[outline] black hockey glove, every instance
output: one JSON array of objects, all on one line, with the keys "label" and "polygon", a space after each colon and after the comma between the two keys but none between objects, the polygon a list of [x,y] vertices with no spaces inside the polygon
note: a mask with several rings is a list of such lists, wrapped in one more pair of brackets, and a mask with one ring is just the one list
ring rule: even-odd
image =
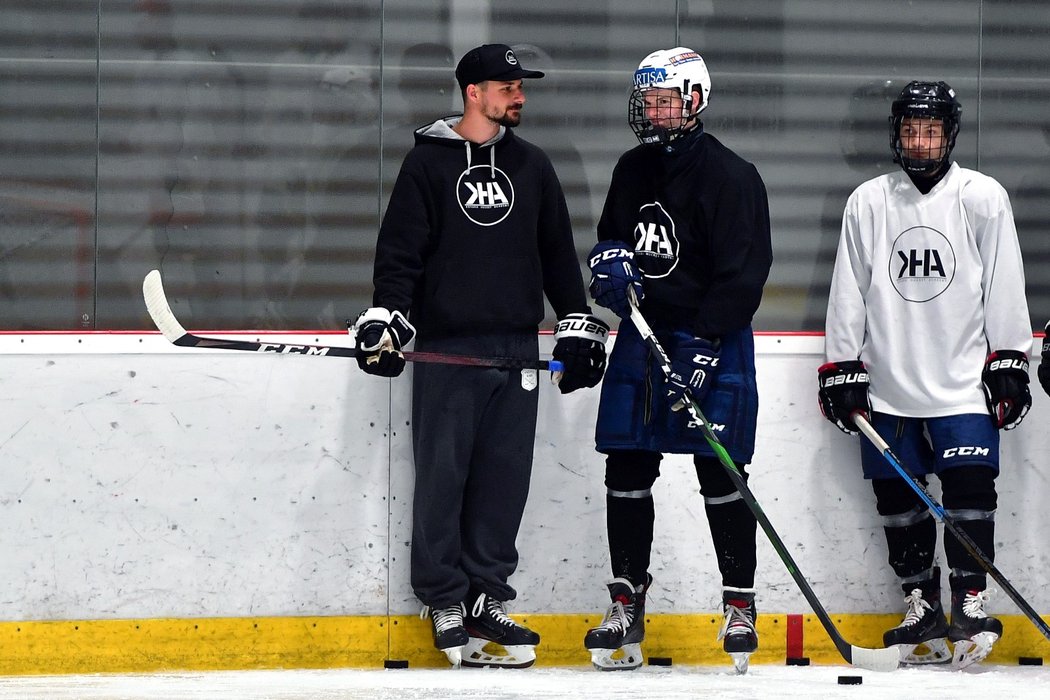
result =
[{"label": "black hockey glove", "polygon": [[667,380],[667,396],[672,401],[671,411],[678,411],[688,404],[687,392],[697,404],[701,403],[714,382],[714,375],[718,369],[720,353],[720,342],[698,337],[680,336],[671,358],[671,373]]},{"label": "black hockey glove", "polygon": [[1011,430],[1019,425],[1030,408],[1032,401],[1029,385],[1029,362],[1026,354],[1016,350],[997,350],[988,355],[982,375],[982,382],[988,407],[997,428]]},{"label": "black hockey glove", "polygon": [[588,257],[588,263],[592,273],[589,290],[596,303],[611,310],[622,318],[628,318],[630,314],[629,294],[633,294],[637,304],[643,300],[642,278],[634,262],[634,252],[621,241],[615,240],[606,240],[598,243],[592,250]]},{"label": "black hockey glove", "polygon": [[1050,396],[1050,322],[1048,322],[1044,330],[1045,334],[1043,341],[1041,353],[1041,362],[1038,368],[1038,378],[1045,392]]},{"label": "black hockey glove", "polygon": [[609,332],[609,326],[599,318],[583,313],[569,314],[558,322],[555,329],[555,338],[556,342],[552,355],[553,359],[563,363],[564,371],[553,374],[552,379],[558,386],[561,393],[566,394],[580,388],[593,387],[598,384],[602,377],[606,366],[606,354],[605,345]]},{"label": "black hockey glove", "polygon": [[869,375],[862,361],[856,360],[824,363],[818,370],[818,394],[821,411],[826,418],[846,434],[857,434],[859,431],[851,417],[856,412],[860,412],[870,419],[872,411],[869,395]]},{"label": "black hockey glove", "polygon": [[405,359],[401,351],[411,341],[415,334],[415,329],[399,311],[393,311],[380,307],[372,307],[361,313],[354,324],[356,357],[359,367],[369,374],[387,377],[395,377],[401,374],[405,366]]}]

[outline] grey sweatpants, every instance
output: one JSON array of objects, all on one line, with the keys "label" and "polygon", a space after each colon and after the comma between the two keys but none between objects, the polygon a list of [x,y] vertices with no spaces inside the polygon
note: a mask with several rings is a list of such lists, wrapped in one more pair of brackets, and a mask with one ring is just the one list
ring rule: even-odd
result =
[{"label": "grey sweatpants", "polygon": [[[411,585],[420,601],[433,607],[448,607],[464,600],[470,587],[503,601],[514,599],[517,592],[507,584],[518,563],[516,539],[529,488],[537,417],[539,373],[535,370],[518,370],[468,366],[415,363],[414,368],[412,420],[415,478],[411,572]],[[537,358],[537,335],[525,335],[454,338],[417,342],[417,350],[495,357]]]}]

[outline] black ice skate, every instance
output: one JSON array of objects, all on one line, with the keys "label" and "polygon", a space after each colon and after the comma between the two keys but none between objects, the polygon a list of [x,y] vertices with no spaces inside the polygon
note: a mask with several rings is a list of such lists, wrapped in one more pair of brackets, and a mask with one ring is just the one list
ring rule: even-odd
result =
[{"label": "black ice skate", "polygon": [[535,663],[535,648],[541,637],[535,632],[517,623],[507,615],[502,601],[495,600],[486,594],[472,591],[468,599],[469,608],[465,620],[469,641],[463,655],[462,665],[468,667],[527,668]]},{"label": "black ice skate", "polygon": [[910,665],[917,664],[944,663],[952,658],[945,639],[948,633],[948,625],[939,599],[931,601],[925,599],[922,589],[916,588],[904,600],[908,606],[904,618],[900,624],[884,633],[883,641],[886,647],[897,646],[899,650],[901,663]]},{"label": "black ice skate", "polygon": [[953,591],[951,624],[948,630],[948,638],[953,642],[954,650],[952,661],[953,666],[960,669],[983,660],[990,652],[994,643],[1001,637],[1003,629],[1001,622],[984,611],[984,604],[989,598],[988,592],[984,591],[962,589]]},{"label": "black ice skate", "polygon": [[652,576],[647,576],[647,583],[636,588],[626,578],[615,578],[607,584],[612,602],[599,625],[589,630],[585,637],[585,646],[591,653],[593,665],[600,670],[632,670],[643,664],[640,644],[645,638],[644,622],[646,593],[652,582]]},{"label": "black ice skate", "polygon": [[453,667],[458,668],[461,663],[464,649],[470,640],[464,625],[464,605],[460,603],[446,608],[432,608],[426,605],[419,616],[423,619],[430,617],[432,624],[432,628],[435,647],[445,653]]},{"label": "black ice skate", "polygon": [[732,657],[737,674],[747,673],[750,655],[758,648],[758,639],[755,623],[757,612],[754,600],[755,592],[738,589],[725,589],[723,593],[723,603],[724,621],[717,638],[723,641],[723,648]]}]

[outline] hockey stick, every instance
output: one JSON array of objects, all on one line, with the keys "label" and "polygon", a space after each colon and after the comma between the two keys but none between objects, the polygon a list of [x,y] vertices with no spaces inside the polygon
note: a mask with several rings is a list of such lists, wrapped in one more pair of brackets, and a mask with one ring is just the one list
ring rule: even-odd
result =
[{"label": "hockey stick", "polygon": [[[718,458],[742,498],[753,513],[768,538],[844,660],[851,665],[874,671],[890,671],[899,667],[899,651],[894,647],[874,649],[852,645],[843,638],[767,517],[730,456],[716,436],[697,403],[687,390],[687,408],[692,419],[700,428],[705,439]],[[632,299],[630,318],[655,355],[666,378],[671,375],[671,361]]]},{"label": "hockey stick", "polygon": [[[167,301],[159,271],[153,270],[145,276],[143,283],[143,294],[147,309],[154,323],[168,341],[178,346],[200,348],[317,356],[356,357],[356,351],[354,347],[280,343],[223,339],[199,336],[186,331],[173,314]],[[414,362],[478,366],[512,369],[531,369],[563,371],[562,363],[555,360],[531,360],[497,357],[478,357],[430,352],[406,351],[402,353],[406,360]]]},{"label": "hockey stick", "polygon": [[951,532],[964,548],[999,585],[1046,638],[1050,640],[1050,627],[997,568],[988,556],[984,554],[976,543],[929,493],[911,471],[904,466],[862,412],[854,412],[851,417],[856,425],[880,452],[897,472],[915,491],[936,518]]}]

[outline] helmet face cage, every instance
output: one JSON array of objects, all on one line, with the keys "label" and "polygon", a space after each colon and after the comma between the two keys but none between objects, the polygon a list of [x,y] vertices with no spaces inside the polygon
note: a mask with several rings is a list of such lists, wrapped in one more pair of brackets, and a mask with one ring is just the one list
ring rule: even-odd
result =
[{"label": "helmet face cage", "polygon": [[[628,113],[628,123],[642,144],[670,144],[695,127],[697,117],[708,105],[711,86],[709,75],[704,61],[695,51],[682,47],[653,52],[642,61],[634,75],[634,88],[629,98]],[[660,98],[673,97],[674,107],[656,104]],[[693,92],[700,93],[700,104],[695,104]],[[680,100],[681,106],[679,111],[677,104]]]},{"label": "helmet face cage", "polygon": [[[936,82],[911,81],[902,91],[891,107],[890,126],[891,149],[895,160],[908,174],[919,176],[934,176],[945,168],[955,144],[960,125],[961,106],[955,96],[955,92],[944,81]],[[940,148],[923,154],[906,154],[901,143],[901,129],[904,119],[939,120],[943,126],[943,138]]]}]

